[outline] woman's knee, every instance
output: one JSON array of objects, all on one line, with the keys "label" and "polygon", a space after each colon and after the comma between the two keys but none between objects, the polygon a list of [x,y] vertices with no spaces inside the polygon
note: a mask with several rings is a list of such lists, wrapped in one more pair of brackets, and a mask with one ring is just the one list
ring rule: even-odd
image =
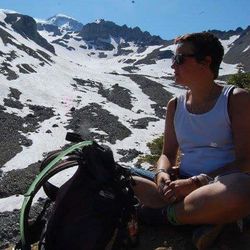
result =
[{"label": "woman's knee", "polygon": [[240,198],[249,197],[250,195],[250,174],[240,173],[236,173],[234,174],[226,175],[219,178],[218,179],[219,182],[223,184],[226,188],[227,192],[231,193],[231,194]]},{"label": "woman's knee", "polygon": [[158,191],[155,183],[147,179],[140,177],[137,176],[133,177],[135,184],[133,188],[135,193],[135,194],[141,203],[149,207],[156,208],[161,207],[165,204],[164,201]]},{"label": "woman's knee", "polygon": [[249,200],[250,194],[250,175],[248,174],[235,174],[235,175],[231,177],[231,181],[228,186],[229,192],[229,194],[230,192],[232,197],[231,202],[232,202],[231,206],[235,206],[236,208],[234,209],[243,210],[249,210],[250,212],[250,198]]},{"label": "woman's knee", "polygon": [[211,184],[202,187],[196,190],[189,195],[184,199],[184,206],[193,210],[207,209],[226,210],[230,211],[241,210],[250,210],[250,175],[243,174],[239,173],[240,174],[233,174],[221,177],[215,182]]}]

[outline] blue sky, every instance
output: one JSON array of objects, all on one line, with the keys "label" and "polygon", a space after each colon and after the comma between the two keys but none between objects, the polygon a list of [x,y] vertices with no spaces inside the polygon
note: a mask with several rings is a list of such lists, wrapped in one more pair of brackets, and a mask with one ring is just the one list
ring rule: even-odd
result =
[{"label": "blue sky", "polygon": [[148,31],[153,35],[159,35],[165,39],[171,39],[179,35],[190,32],[197,32],[212,29],[226,30],[235,29],[238,27],[246,28],[250,23],[250,0],[133,0],[42,0],[0,0],[0,8],[14,10],[23,14],[29,15],[35,18],[45,19],[59,13],[70,16],[85,24],[101,18],[114,22],[119,25],[125,24],[130,27],[139,27],[144,31]]}]

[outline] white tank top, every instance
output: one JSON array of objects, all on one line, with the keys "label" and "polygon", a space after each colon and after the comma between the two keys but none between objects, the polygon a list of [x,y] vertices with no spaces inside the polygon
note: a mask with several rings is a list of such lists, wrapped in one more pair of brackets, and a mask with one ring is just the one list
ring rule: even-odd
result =
[{"label": "white tank top", "polygon": [[205,174],[218,169],[235,160],[235,153],[232,135],[231,125],[228,113],[228,98],[230,91],[235,87],[231,85],[223,86],[223,89],[214,106],[210,111],[202,114],[193,114],[188,111],[186,107],[186,95],[178,96],[174,120],[174,123],[177,140],[179,144],[181,153],[181,159],[180,172],[181,176],[187,176],[187,177],[205,173]]}]

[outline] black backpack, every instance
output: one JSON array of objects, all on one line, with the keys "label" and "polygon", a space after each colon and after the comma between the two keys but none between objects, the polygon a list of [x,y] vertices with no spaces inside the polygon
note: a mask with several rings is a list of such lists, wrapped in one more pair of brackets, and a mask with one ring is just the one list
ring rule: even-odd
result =
[{"label": "black backpack", "polygon": [[[17,244],[16,249],[29,250],[34,242],[38,242],[38,249],[51,250],[81,249],[86,250],[125,249],[132,243],[127,228],[129,221],[134,218],[137,201],[134,195],[132,187],[133,183],[129,169],[121,166],[114,162],[112,151],[107,146],[101,146],[93,141],[83,141],[79,135],[72,133],[68,133],[66,139],[72,142],[79,142],[64,150],[60,150],[50,153],[41,163],[40,173],[36,178],[25,195],[25,199],[21,210],[20,223],[20,229],[21,241]],[[34,222],[29,223],[30,211],[33,198],[42,185],[48,197],[43,209]],[[59,188],[50,183],[48,180],[57,173],[63,170],[74,166],[78,167],[73,176]],[[51,201],[55,202],[53,209],[48,220],[44,215]]]}]

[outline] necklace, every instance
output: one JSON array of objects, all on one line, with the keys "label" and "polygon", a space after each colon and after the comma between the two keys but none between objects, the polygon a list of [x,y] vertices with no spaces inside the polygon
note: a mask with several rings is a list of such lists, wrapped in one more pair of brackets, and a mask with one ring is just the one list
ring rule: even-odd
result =
[{"label": "necklace", "polygon": [[191,94],[190,92],[189,99],[189,111],[194,114],[200,114],[205,113],[211,110],[214,105],[216,102],[218,95],[217,91],[216,90],[216,86],[213,82],[213,84],[210,89],[207,95],[204,99],[202,103],[196,104],[193,103],[193,99]]}]

